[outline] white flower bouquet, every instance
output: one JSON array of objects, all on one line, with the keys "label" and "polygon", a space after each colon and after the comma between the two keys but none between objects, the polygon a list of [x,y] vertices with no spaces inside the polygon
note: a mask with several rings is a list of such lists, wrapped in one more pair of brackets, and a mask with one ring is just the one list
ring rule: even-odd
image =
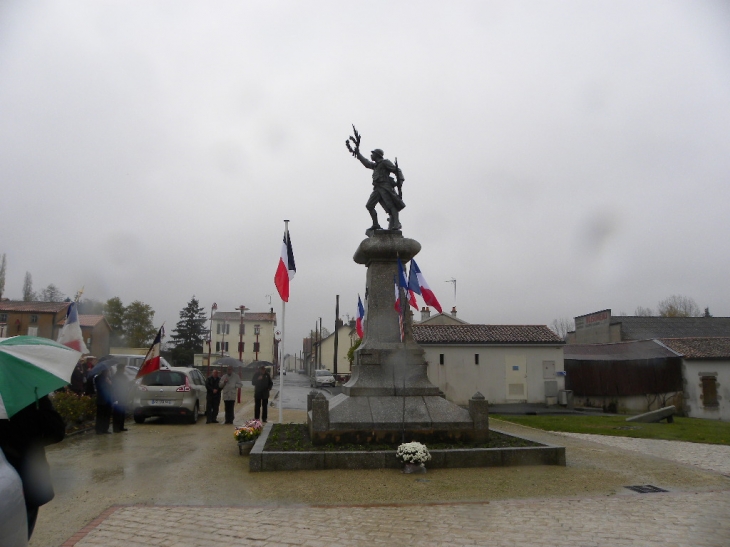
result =
[{"label": "white flower bouquet", "polygon": [[399,445],[396,452],[396,457],[402,462],[420,465],[424,464],[432,458],[426,446],[418,442],[410,442]]}]

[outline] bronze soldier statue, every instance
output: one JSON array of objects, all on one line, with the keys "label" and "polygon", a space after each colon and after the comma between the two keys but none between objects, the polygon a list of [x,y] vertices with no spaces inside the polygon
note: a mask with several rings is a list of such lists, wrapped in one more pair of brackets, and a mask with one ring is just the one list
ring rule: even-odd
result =
[{"label": "bronze soldier statue", "polygon": [[[374,149],[371,153],[371,160],[366,159],[359,151],[360,137],[353,124],[354,135],[346,143],[348,150],[367,168],[373,170],[373,190],[366,204],[367,209],[372,219],[373,223],[371,230],[382,229],[378,222],[375,206],[379,203],[388,214],[388,230],[400,230],[399,213],[405,206],[402,197],[402,184],[404,180],[402,172],[398,166],[396,157],[395,164],[389,160],[384,158],[384,152],[380,149]],[[350,144],[351,140],[355,145],[354,150]],[[391,178],[391,173],[395,174],[396,179]]]}]

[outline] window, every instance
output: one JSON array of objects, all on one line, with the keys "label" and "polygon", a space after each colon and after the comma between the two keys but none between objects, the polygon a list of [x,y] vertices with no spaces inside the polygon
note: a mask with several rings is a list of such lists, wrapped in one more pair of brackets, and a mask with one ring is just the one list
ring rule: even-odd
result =
[{"label": "window", "polygon": [[239,342],[238,345],[238,349],[239,353],[243,353],[245,350],[244,351],[245,343],[243,342]]},{"label": "window", "polygon": [[254,346],[253,351],[255,352],[259,352],[260,350],[260,343],[256,342],[254,342]]},{"label": "window", "polygon": [[215,351],[218,352],[220,352],[220,342],[216,342],[216,347]]},{"label": "window", "polygon": [[38,323],[38,315],[36,314],[31,314],[30,317],[30,323]]},{"label": "window", "polygon": [[216,333],[219,334],[230,334],[230,324],[226,323],[218,323],[217,326]]},{"label": "window", "polygon": [[38,336],[38,327],[28,327],[28,331],[27,335],[30,336]]},{"label": "window", "polygon": [[222,324],[218,323],[216,325],[216,334],[221,334],[221,325]]},{"label": "window", "polygon": [[479,365],[479,355],[478,353],[474,355],[474,363],[475,365]]},{"label": "window", "polygon": [[255,325],[254,328],[254,333],[255,335],[259,335],[260,333],[260,325]]},{"label": "window", "polygon": [[245,325],[244,323],[240,323],[239,328],[239,335],[245,335]]},{"label": "window", "polygon": [[701,375],[702,389],[702,398],[704,407],[715,407],[719,406],[717,394],[717,379],[715,375]]},{"label": "window", "polygon": [[0,315],[0,322],[4,322],[3,323],[7,322],[7,314],[3,313],[1,314]]},{"label": "window", "polygon": [[216,350],[214,351],[219,352],[221,351],[228,352],[229,342],[225,342],[221,343],[222,342],[216,342]]},{"label": "window", "polygon": [[439,354],[439,363],[440,365],[444,365],[444,354]]}]

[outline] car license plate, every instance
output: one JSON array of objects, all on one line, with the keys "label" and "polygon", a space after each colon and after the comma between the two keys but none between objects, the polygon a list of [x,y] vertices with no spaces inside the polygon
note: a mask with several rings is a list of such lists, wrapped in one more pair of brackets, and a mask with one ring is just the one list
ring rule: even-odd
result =
[{"label": "car license plate", "polygon": [[149,402],[153,405],[173,405],[173,401],[171,400],[157,400],[153,399]]}]

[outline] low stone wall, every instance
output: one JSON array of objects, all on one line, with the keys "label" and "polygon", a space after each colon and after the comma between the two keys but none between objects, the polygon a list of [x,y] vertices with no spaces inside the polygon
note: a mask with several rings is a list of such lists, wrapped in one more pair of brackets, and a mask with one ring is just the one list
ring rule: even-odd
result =
[{"label": "low stone wall", "polygon": [[[404,465],[395,458],[395,450],[383,451],[342,451],[276,452],[263,450],[273,425],[267,424],[249,455],[249,468],[250,472],[337,469],[381,469],[385,468],[400,469]],[[566,465],[564,446],[543,445],[537,447],[437,450],[429,450],[433,459],[426,465],[430,469],[530,465]],[[494,431],[510,436],[514,436],[494,429]]]}]

